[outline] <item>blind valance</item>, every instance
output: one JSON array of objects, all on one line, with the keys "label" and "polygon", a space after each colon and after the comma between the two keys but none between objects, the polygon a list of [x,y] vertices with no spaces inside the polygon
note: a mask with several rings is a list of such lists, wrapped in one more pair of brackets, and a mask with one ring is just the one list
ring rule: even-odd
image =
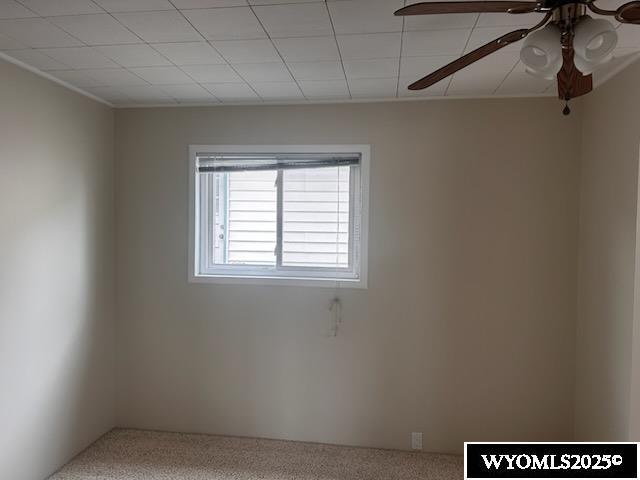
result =
[{"label": "blind valance", "polygon": [[331,167],[351,166],[360,164],[361,157],[359,153],[347,154],[312,154],[308,153],[296,154],[208,154],[197,154],[197,172],[204,173],[254,171],[301,169]]}]

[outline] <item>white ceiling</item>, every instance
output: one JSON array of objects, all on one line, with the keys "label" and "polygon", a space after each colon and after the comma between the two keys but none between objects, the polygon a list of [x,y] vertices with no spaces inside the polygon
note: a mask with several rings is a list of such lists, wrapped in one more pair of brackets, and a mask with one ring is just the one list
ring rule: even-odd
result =
[{"label": "white ceiling", "polygon": [[[403,0],[0,0],[0,51],[118,106],[150,104],[195,104],[328,101],[414,97],[554,94],[555,82],[540,80],[527,74],[518,59],[520,44],[511,45],[422,92],[409,92],[405,86],[467,52],[511,30],[536,24],[541,14],[460,14],[397,18],[392,12],[406,4]],[[621,59],[640,50],[640,26],[619,25],[619,44],[615,54]],[[599,0],[601,8],[614,8],[625,0]],[[620,60],[602,68],[601,76],[619,64]]]}]

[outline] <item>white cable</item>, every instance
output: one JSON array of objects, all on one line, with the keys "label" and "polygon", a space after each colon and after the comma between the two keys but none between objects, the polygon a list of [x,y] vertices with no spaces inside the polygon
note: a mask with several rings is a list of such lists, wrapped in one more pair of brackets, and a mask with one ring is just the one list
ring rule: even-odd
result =
[{"label": "white cable", "polygon": [[336,249],[335,270],[336,268],[335,289],[334,298],[331,303],[330,310],[333,313],[332,318],[331,336],[336,337],[338,333],[339,326],[342,321],[342,311],[341,301],[339,295],[340,285],[337,277],[339,261],[339,256],[340,216],[340,173],[341,171],[339,166],[336,173],[338,173],[337,178],[338,183],[336,207]]},{"label": "white cable", "polygon": [[339,326],[342,322],[342,309],[341,300],[337,297],[332,300],[329,310],[332,312],[332,327],[330,332],[331,336],[336,337],[338,333]]}]

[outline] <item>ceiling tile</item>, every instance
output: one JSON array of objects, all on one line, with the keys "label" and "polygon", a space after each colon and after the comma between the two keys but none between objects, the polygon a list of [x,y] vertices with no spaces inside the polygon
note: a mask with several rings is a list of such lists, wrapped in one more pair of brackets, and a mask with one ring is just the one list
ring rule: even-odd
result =
[{"label": "ceiling tile", "polygon": [[98,68],[114,68],[119,66],[97,50],[91,47],[71,47],[69,48],[64,48],[42,49],[43,53],[62,63],[67,65],[73,69]]},{"label": "ceiling tile", "polygon": [[5,50],[9,50],[24,49],[29,47],[8,36],[0,33],[0,50],[7,51]]},{"label": "ceiling tile", "polygon": [[106,45],[132,43],[137,43],[141,41],[140,38],[133,34],[109,14],[63,16],[49,18],[50,21],[83,42],[88,45]]},{"label": "ceiling tile", "polygon": [[518,54],[514,52],[496,52],[461,70],[454,75],[447,91],[447,95],[488,95],[493,94],[507,76],[513,69],[519,60]]},{"label": "ceiling tile", "polygon": [[250,86],[244,83],[222,83],[210,84],[202,84],[202,86],[211,92],[217,99],[224,101],[245,101],[259,99],[258,95],[255,92]]},{"label": "ceiling tile", "polygon": [[[615,10],[623,4],[628,2],[628,0],[598,0],[597,6],[602,9],[609,10]],[[592,15],[591,11],[589,15]]]},{"label": "ceiling tile", "polygon": [[87,76],[83,71],[73,70],[63,70],[59,71],[49,71],[48,73],[72,85],[82,88],[92,86],[99,86],[99,82],[92,78]]},{"label": "ceiling tile", "polygon": [[544,15],[540,13],[519,14],[499,13],[482,13],[479,18],[477,24],[478,27],[496,26],[534,26],[543,19]]},{"label": "ceiling tile", "polygon": [[479,15],[475,13],[469,14],[451,14],[433,15],[411,16],[405,17],[405,22],[404,31],[410,31],[431,30],[438,29],[473,28]]},{"label": "ceiling tile", "polygon": [[13,0],[2,0],[0,3],[0,19],[24,18],[37,16],[37,14],[30,10],[26,8],[22,5]]},{"label": "ceiling tile", "polygon": [[323,2],[326,0],[248,0],[250,5],[270,5],[283,4],[304,3]]},{"label": "ceiling tile", "polygon": [[323,3],[305,3],[301,4],[290,4],[280,5],[258,6],[254,7],[255,12],[266,30],[272,38],[317,36],[332,35],[333,30],[329,16],[326,7]]},{"label": "ceiling tile", "polygon": [[256,82],[287,82],[293,80],[288,70],[284,64],[281,62],[279,63],[240,64],[234,65],[235,70],[249,83]]},{"label": "ceiling tile", "polygon": [[469,37],[470,30],[455,29],[451,30],[437,30],[406,32],[404,35],[402,56],[421,56],[444,55],[457,55],[461,54]]},{"label": "ceiling tile", "polygon": [[198,41],[202,38],[178,11],[159,11],[157,12],[138,12],[114,14],[117,19],[147,42],[167,42]]},{"label": "ceiling tile", "polygon": [[394,16],[394,12],[405,4],[403,0],[342,0],[340,1],[329,1],[327,5],[330,11],[336,34],[380,33],[385,32],[402,32],[403,18]]},{"label": "ceiling tile", "polygon": [[305,97],[311,99],[331,99],[350,98],[346,80],[342,79],[343,80],[330,80],[308,81],[304,81],[298,82],[301,89]]},{"label": "ceiling tile", "polygon": [[175,43],[153,44],[154,48],[176,65],[197,65],[222,64],[226,62],[208,43],[200,42],[189,42],[185,43]]},{"label": "ceiling tile", "polygon": [[117,88],[120,92],[133,100],[131,104],[168,104],[177,103],[167,93],[163,91],[161,87],[155,86],[126,86]]},{"label": "ceiling tile", "polygon": [[403,57],[401,61],[400,72],[400,77],[410,78],[414,79],[410,82],[412,83],[423,77],[444,66],[458,58],[458,56],[432,56],[428,57]]},{"label": "ceiling tile", "polygon": [[640,47],[619,47],[613,50],[613,57],[616,58],[626,58],[633,55],[637,55],[640,51]]},{"label": "ceiling tile", "polygon": [[344,62],[344,68],[348,79],[373,78],[395,78],[398,76],[399,58],[388,58],[384,59],[354,60]]},{"label": "ceiling tile", "polygon": [[30,50],[15,50],[7,53],[12,57],[33,67],[39,68],[41,70],[65,70],[69,68],[69,66],[52,58],[38,50]]},{"label": "ceiling tile", "polygon": [[200,86],[196,84],[187,84],[185,85],[171,85],[163,86],[162,89],[166,93],[180,103],[217,103],[217,101],[211,93]]},{"label": "ceiling tile", "polygon": [[107,11],[114,13],[142,11],[174,10],[173,5],[167,0],[95,0],[93,1]]},{"label": "ceiling tile", "polygon": [[196,66],[186,66],[182,67],[182,70],[199,83],[227,83],[244,82],[240,76],[228,65],[198,65]]},{"label": "ceiling tile", "polygon": [[344,80],[345,76],[341,62],[294,62],[287,65],[295,79],[299,81],[310,80]]},{"label": "ceiling tile", "polygon": [[256,92],[260,95],[260,97],[266,100],[289,100],[304,99],[303,95],[298,86],[295,82],[269,82],[265,83],[253,83],[252,86]]},{"label": "ceiling tile", "polygon": [[640,26],[636,25],[628,24],[621,24],[617,30],[618,38],[618,42],[617,47],[636,47],[640,46]]},{"label": "ceiling tile", "polygon": [[271,41],[267,39],[261,39],[259,40],[243,40],[221,41],[212,42],[212,44],[219,53],[230,63],[265,63],[282,61],[278,52],[274,47]]},{"label": "ceiling tile", "polygon": [[101,13],[103,10],[90,0],[21,0],[22,4],[42,16],[70,15],[81,14]]},{"label": "ceiling tile", "polygon": [[277,5],[285,3],[308,3],[319,2],[323,2],[326,0],[249,0],[249,5]]},{"label": "ceiling tile", "polygon": [[638,56],[638,52],[635,48],[635,54],[629,55],[628,49],[623,47],[623,48],[614,50],[612,58],[608,61],[598,65],[593,73],[593,81],[596,88],[618,71],[628,65],[628,62],[637,60]]},{"label": "ceiling tile", "polygon": [[253,39],[268,38],[258,20],[249,7],[237,7],[235,8],[222,8],[187,10],[183,11],[184,14],[199,32],[205,37],[210,40],[222,40]]},{"label": "ceiling tile", "polygon": [[0,32],[30,47],[36,48],[43,47],[62,47],[82,45],[82,43],[65,32],[63,30],[41,18],[27,18],[29,19],[0,20]]},{"label": "ceiling tile", "polygon": [[392,98],[396,96],[397,84],[397,79],[393,78],[387,79],[350,79],[348,82],[352,97],[369,98]]},{"label": "ceiling tile", "polygon": [[153,85],[184,84],[194,83],[194,80],[177,67],[150,67],[132,68],[131,71],[140,77]]},{"label": "ceiling tile", "polygon": [[96,87],[86,87],[85,90],[111,103],[116,104],[122,104],[131,103],[131,99],[125,95],[116,87],[102,86]]},{"label": "ceiling tile", "polygon": [[[0,49],[27,65],[39,68],[116,104],[151,103],[159,104],[257,101],[261,98],[275,100],[334,99],[361,98],[426,97],[451,95],[519,95],[552,93],[555,83],[530,76],[518,60],[521,44],[513,44],[423,91],[408,91],[408,85],[470,51],[514,29],[536,23],[541,15],[481,14],[438,15],[397,18],[392,13],[407,2],[400,0],[11,0],[0,0]],[[640,28],[624,24],[617,29],[620,38],[616,58],[640,51]],[[601,7],[613,9],[627,0],[600,0]],[[602,78],[619,64],[611,62],[595,73]]]},{"label": "ceiling tile", "polygon": [[337,39],[343,60],[390,58],[399,57],[401,44],[401,33],[381,33],[375,34],[339,35]]},{"label": "ceiling tile", "polygon": [[[465,49],[465,53],[469,52],[504,35],[505,34],[513,31],[513,27],[483,27],[481,28],[475,28],[472,32],[467,45]],[[500,51],[517,51],[519,52],[522,46],[522,42],[514,42],[500,49]]]},{"label": "ceiling tile", "polygon": [[179,9],[197,9],[212,8],[227,7],[244,6],[248,5],[247,0],[172,0],[175,7]]},{"label": "ceiling tile", "polygon": [[44,71],[49,70],[62,70],[67,69],[70,67],[46,55],[40,51],[31,49],[27,49],[25,50],[15,50],[7,53],[12,57],[20,61]]},{"label": "ceiling tile", "polygon": [[117,87],[135,85],[149,85],[144,80],[125,69],[120,68],[116,69],[92,69],[83,70],[81,71],[89,77],[94,79],[102,86],[112,86]]},{"label": "ceiling tile", "polygon": [[137,67],[160,66],[171,65],[171,62],[165,58],[159,53],[149,46],[145,44],[137,44],[135,45],[124,45],[112,46],[94,47],[99,51],[120,65],[126,67]]},{"label": "ceiling tile", "polygon": [[521,62],[507,77],[495,93],[502,95],[531,94],[543,94],[554,82],[551,80],[547,80],[536,77],[526,72]]},{"label": "ceiling tile", "polygon": [[286,62],[305,61],[323,61],[340,60],[340,55],[337,46],[335,38],[332,36],[328,37],[314,37],[275,39],[272,41]]},{"label": "ceiling tile", "polygon": [[444,96],[450,79],[446,78],[427,88],[422,90],[409,90],[408,86],[413,83],[416,79],[414,78],[400,77],[398,87],[398,97],[427,97]]}]

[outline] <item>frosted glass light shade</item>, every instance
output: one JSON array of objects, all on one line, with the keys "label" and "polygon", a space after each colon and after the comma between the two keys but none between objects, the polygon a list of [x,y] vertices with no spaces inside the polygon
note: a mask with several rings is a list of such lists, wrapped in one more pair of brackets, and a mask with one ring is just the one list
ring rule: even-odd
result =
[{"label": "frosted glass light shade", "polygon": [[589,17],[585,17],[575,26],[575,34],[573,44],[576,57],[580,57],[580,60],[576,59],[576,67],[581,60],[585,69],[591,68],[584,66],[588,64],[594,67],[608,59],[615,48],[617,44],[618,38],[617,33],[612,24],[608,21],[604,19],[594,19]]},{"label": "frosted glass light shade", "polygon": [[553,78],[558,72],[562,66],[563,60],[562,56],[561,33],[559,27],[554,24],[549,24],[542,29],[534,32],[527,37],[521,50],[520,55],[521,60],[527,68],[528,72],[536,76],[544,78]]},{"label": "frosted glass light shade", "polygon": [[612,60],[613,56],[612,54],[607,55],[605,58],[598,62],[590,62],[586,60],[582,57],[576,54],[574,57],[574,62],[577,69],[582,73],[586,75],[593,73],[597,67],[606,63],[611,60]]}]

